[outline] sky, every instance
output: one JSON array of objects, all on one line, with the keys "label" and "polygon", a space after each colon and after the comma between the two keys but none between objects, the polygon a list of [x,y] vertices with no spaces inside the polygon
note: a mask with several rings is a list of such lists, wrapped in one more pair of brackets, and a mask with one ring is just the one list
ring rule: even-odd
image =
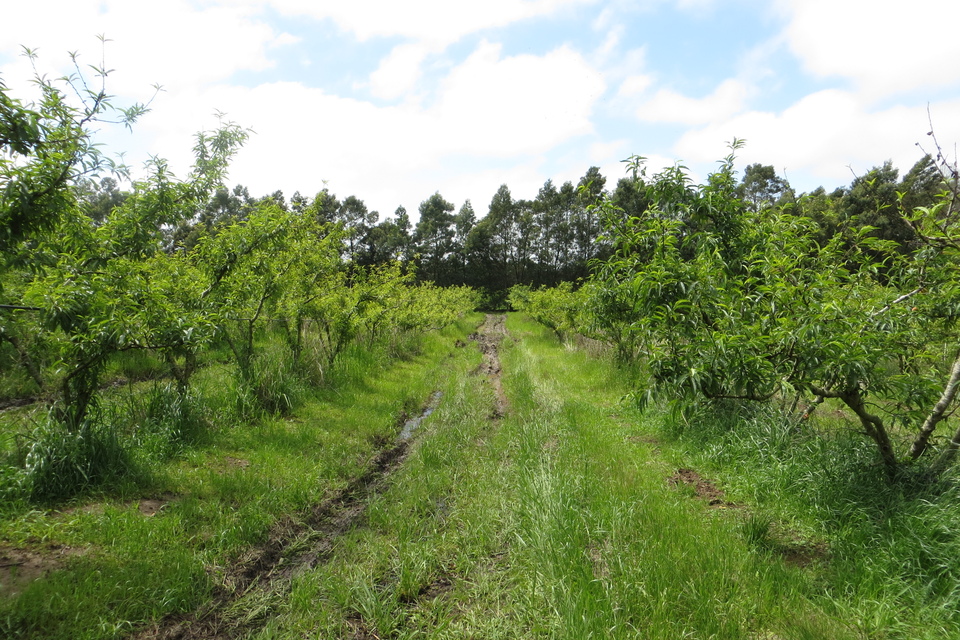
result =
[{"label": "sky", "polygon": [[610,189],[625,172],[623,160],[634,154],[646,157],[650,174],[679,162],[700,180],[716,167],[734,138],[747,140],[736,161],[740,171],[751,162],[771,165],[800,192],[842,186],[889,159],[904,173],[934,146],[930,122],[944,151],[953,159],[960,134],[960,3],[956,0],[234,0],[2,0],[5,27],[0,32],[0,80],[14,96],[30,100],[33,71],[22,47],[36,51],[36,70],[53,78],[73,71],[69,52],[76,52],[85,77],[97,83],[89,64],[110,69],[105,88],[119,105],[150,101],[150,111],[130,131],[102,124],[98,135],[108,152],[120,153],[138,176],[146,159],[161,156],[181,178],[189,172],[195,133],[218,126],[217,114],[254,132],[231,166],[228,183],[245,185],[254,197],[282,190],[288,198],[298,191],[309,198],[325,187],[341,198],[355,194],[384,219],[402,205],[416,218],[417,206],[436,192],[459,208],[467,198],[482,217],[499,185],[507,184],[514,198],[534,198],[545,180],[577,182],[590,166],[599,166]]}]

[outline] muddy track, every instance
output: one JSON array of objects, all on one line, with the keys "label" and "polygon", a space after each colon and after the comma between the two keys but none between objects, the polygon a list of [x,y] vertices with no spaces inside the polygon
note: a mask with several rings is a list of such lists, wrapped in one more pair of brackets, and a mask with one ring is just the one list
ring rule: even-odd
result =
[{"label": "muddy track", "polygon": [[486,375],[495,393],[495,409],[492,418],[497,419],[502,418],[508,410],[508,401],[503,388],[501,377],[502,370],[499,355],[500,344],[508,335],[505,324],[506,316],[488,314],[476,333],[470,334],[469,339],[478,343],[478,347],[483,355],[483,359],[477,373]]},{"label": "muddy track", "polygon": [[201,610],[191,614],[170,616],[131,637],[137,640],[160,640],[233,639],[249,633],[262,625],[270,612],[268,608],[251,619],[250,612],[244,610],[241,599],[261,602],[269,601],[288,592],[291,581],[295,576],[328,560],[331,556],[337,539],[359,524],[364,515],[369,499],[383,492],[386,487],[385,479],[402,463],[408,452],[408,442],[403,441],[378,453],[363,474],[333,496],[315,507],[299,520],[288,518],[276,523],[266,543],[252,550],[223,575],[212,602]]},{"label": "muddy track", "polygon": [[[287,595],[294,576],[331,560],[337,539],[362,523],[370,499],[386,490],[386,478],[403,463],[408,453],[410,432],[405,426],[394,446],[380,450],[362,475],[299,519],[286,518],[276,524],[266,543],[252,550],[221,576],[211,603],[196,612],[171,616],[129,637],[133,640],[194,640],[205,639],[228,640],[247,635],[261,627],[272,614],[271,607],[244,607],[245,602],[275,602]],[[500,380],[499,344],[506,335],[505,316],[489,316],[470,338],[478,343],[484,359],[478,372],[487,375],[496,394],[494,419],[502,417],[507,409],[507,401]],[[433,411],[440,399],[440,393],[435,393],[424,408],[423,418]]]}]

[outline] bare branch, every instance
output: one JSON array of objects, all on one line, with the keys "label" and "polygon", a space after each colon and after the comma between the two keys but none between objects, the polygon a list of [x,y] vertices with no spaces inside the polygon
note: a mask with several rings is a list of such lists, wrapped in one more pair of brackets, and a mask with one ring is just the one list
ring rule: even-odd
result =
[{"label": "bare branch", "polygon": [[897,304],[898,304],[923,291],[923,287],[919,287],[910,292],[902,295],[875,312],[871,313],[867,319],[871,319],[878,315],[885,312]]},{"label": "bare branch", "polygon": [[953,365],[950,377],[941,397],[925,421],[918,436],[911,447],[910,454],[911,459],[917,459],[926,449],[930,438],[939,423],[946,417],[945,412],[954,400],[960,385],[960,349]]}]

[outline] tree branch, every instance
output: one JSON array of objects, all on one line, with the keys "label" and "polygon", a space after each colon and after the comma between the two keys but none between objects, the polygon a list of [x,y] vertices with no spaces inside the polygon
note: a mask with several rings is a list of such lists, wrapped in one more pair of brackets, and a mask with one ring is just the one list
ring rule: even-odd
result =
[{"label": "tree branch", "polygon": [[867,318],[871,319],[878,315],[887,311],[895,305],[900,303],[921,292],[924,288],[919,287],[910,292],[902,295],[886,305],[882,308],[872,313]]},{"label": "tree branch", "polygon": [[911,447],[910,454],[910,459],[917,459],[926,450],[930,437],[937,426],[945,417],[945,412],[955,398],[960,386],[960,350],[956,356],[948,382],[941,397],[925,421],[918,436]]}]

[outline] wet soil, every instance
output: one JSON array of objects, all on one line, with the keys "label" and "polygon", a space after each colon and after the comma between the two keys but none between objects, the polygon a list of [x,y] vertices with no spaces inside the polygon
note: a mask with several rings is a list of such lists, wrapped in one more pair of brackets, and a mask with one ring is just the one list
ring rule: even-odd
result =
[{"label": "wet soil", "polygon": [[488,314],[476,333],[470,334],[469,339],[476,342],[483,356],[481,364],[476,373],[483,375],[487,377],[494,391],[495,397],[495,406],[492,418],[497,419],[502,418],[508,411],[508,401],[503,388],[501,377],[502,369],[499,357],[499,349],[502,342],[508,335],[505,323],[506,315],[492,315]]},{"label": "wet soil", "polygon": [[144,498],[138,501],[138,511],[143,515],[147,517],[152,517],[159,513],[179,496],[169,493],[165,493],[155,498]]},{"label": "wet soil", "polygon": [[88,550],[61,545],[51,544],[39,548],[30,550],[24,549],[0,547],[0,597],[11,597],[19,594],[34,581],[52,572],[62,569],[65,561],[68,557],[83,555]]},{"label": "wet soil", "polygon": [[720,508],[727,508],[734,507],[737,505],[724,500],[724,492],[721,490],[711,481],[702,477],[699,473],[691,469],[681,468],[667,480],[670,485],[677,486],[683,485],[692,487],[697,497],[706,501],[710,506]]}]

